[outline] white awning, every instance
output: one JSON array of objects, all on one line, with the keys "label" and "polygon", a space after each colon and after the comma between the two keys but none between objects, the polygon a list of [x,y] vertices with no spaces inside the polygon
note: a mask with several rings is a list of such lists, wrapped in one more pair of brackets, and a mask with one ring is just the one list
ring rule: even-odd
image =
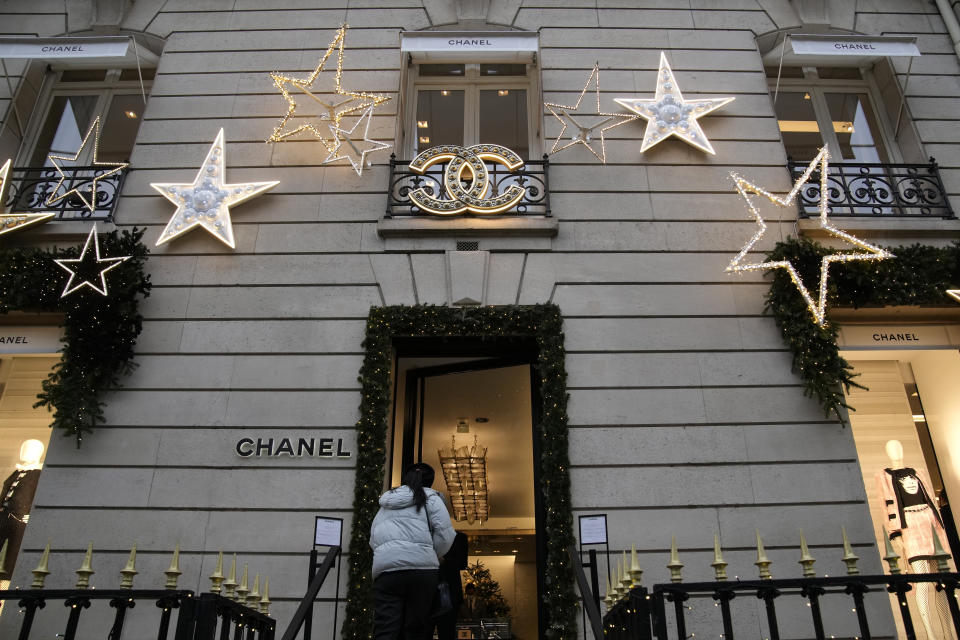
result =
[{"label": "white awning", "polygon": [[913,36],[878,36],[819,34],[787,34],[787,47],[784,48],[782,41],[773,46],[763,57],[765,66],[778,65],[782,54],[784,66],[869,66],[882,57],[914,57],[922,55],[916,44],[917,38]]},{"label": "white awning", "polygon": [[33,59],[46,61],[52,65],[69,67],[84,66],[100,66],[109,65],[115,67],[136,66],[138,52],[141,65],[155,65],[158,58],[144,47],[131,47],[131,36],[68,37],[41,38],[31,37],[2,36],[0,40],[0,58],[9,59]]},{"label": "white awning", "polygon": [[481,32],[449,32],[430,31],[426,32],[404,32],[400,34],[402,51],[409,54],[415,62],[531,62],[539,48],[539,37],[537,32],[517,32],[503,31]]}]

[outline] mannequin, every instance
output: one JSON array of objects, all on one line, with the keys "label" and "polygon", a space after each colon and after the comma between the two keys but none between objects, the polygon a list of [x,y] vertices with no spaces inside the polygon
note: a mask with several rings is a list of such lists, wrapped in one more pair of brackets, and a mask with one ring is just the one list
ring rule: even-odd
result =
[{"label": "mannequin", "polygon": [[40,440],[31,439],[23,442],[20,451],[20,463],[16,465],[16,470],[5,480],[0,498],[0,546],[4,540],[9,540],[6,566],[0,568],[10,575],[14,567],[35,494],[42,465],[40,461],[44,451],[44,445]]},{"label": "mannequin", "polygon": [[[887,517],[886,526],[890,538],[900,549],[900,555],[908,562],[910,573],[936,573],[936,563],[933,557],[934,552],[933,537],[935,531],[943,548],[948,548],[940,514],[935,501],[927,488],[933,486],[925,471],[903,466],[903,444],[897,440],[891,440],[886,443],[886,452],[890,462],[889,467],[877,473],[876,479]],[[937,593],[933,582],[915,585],[916,601],[922,623],[929,639],[953,638],[947,602],[943,593]]]}]

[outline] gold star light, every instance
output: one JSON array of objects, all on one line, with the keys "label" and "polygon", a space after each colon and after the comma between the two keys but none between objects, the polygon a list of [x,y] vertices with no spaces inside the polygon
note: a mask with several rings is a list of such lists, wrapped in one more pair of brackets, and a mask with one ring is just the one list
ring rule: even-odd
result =
[{"label": "gold star light", "polygon": [[[343,159],[347,159],[358,176],[362,176],[363,169],[373,164],[366,158],[368,154],[376,151],[391,148],[390,144],[377,141],[369,138],[369,130],[374,107],[370,106],[363,113],[351,129],[346,130],[332,124],[328,125],[337,143],[337,147],[330,152],[322,164],[328,164]],[[353,134],[363,123],[363,138],[355,139]],[[361,149],[357,147],[358,142],[366,143],[372,146]],[[342,152],[346,147],[350,147],[348,151]]]},{"label": "gold star light", "polygon": [[[551,149],[551,153],[557,153],[578,144],[582,145],[603,163],[605,163],[605,134],[608,130],[639,118],[640,116],[605,113],[600,111],[599,62],[596,63],[575,104],[571,106],[545,102],[544,106],[561,124],[561,130]],[[585,95],[590,88],[592,82],[594,86],[593,92],[596,99],[596,110],[579,113],[580,105]],[[561,144],[568,127],[574,128],[576,132]],[[593,134],[599,127],[599,154],[594,146],[596,139]],[[584,116],[595,121],[589,127],[583,123]]]},{"label": "gold star light", "polygon": [[255,197],[277,185],[279,181],[225,184],[225,157],[224,132],[221,128],[193,182],[185,184],[177,183],[150,183],[152,187],[178,207],[155,245],[158,246],[199,226],[205,229],[230,248],[235,248],[229,208]]},{"label": "gold star light", "polygon": [[698,119],[733,101],[734,97],[686,100],[682,96],[666,58],[665,54],[661,51],[656,90],[654,99],[638,99],[618,98],[614,101],[648,120],[641,148],[642,153],[670,136],[675,136],[696,147],[711,154],[716,153],[698,123]]},{"label": "gold star light", "polygon": [[[76,195],[90,211],[95,211],[97,202],[97,191],[98,181],[121,171],[130,165],[127,163],[101,162],[97,159],[98,155],[100,134],[100,117],[97,116],[88,130],[77,152],[71,156],[55,154],[49,154],[48,159],[60,174],[60,178],[50,197],[46,201],[46,205],[52,205],[72,194]],[[91,137],[93,137],[93,152],[92,165],[99,167],[113,167],[107,171],[94,176],[89,183],[89,188],[91,199],[89,200],[75,187],[59,195],[56,195],[67,176],[56,160],[75,162]]]},{"label": "gold star light", "polygon": [[[319,121],[331,122],[333,127],[340,129],[341,120],[345,115],[360,112],[369,107],[384,103],[391,98],[378,94],[349,91],[342,87],[344,37],[349,25],[344,24],[338,30],[333,40],[312,73],[305,78],[295,78],[274,72],[270,74],[276,87],[280,90],[288,105],[287,111],[268,139],[268,142],[278,142],[303,131],[308,131],[323,142],[329,153],[336,153],[340,141],[335,135],[331,138],[326,137],[326,127],[318,127],[310,122],[290,129],[285,129],[289,120],[295,116],[297,103],[286,86],[291,85],[321,106],[325,112],[318,116]],[[332,92],[314,92],[312,85],[326,69],[326,63],[336,49],[337,55],[336,68],[334,79],[333,98],[323,98],[319,95]]]},{"label": "gold star light", "polygon": [[[41,223],[57,215],[52,212],[46,212],[30,213],[24,212],[22,213],[12,213],[6,214],[0,213],[0,235],[2,235],[35,224]],[[9,172],[12,162],[9,158],[0,169],[0,212],[2,212],[8,196],[8,192],[10,183],[9,178]]]},{"label": "gold star light", "polygon": [[[824,146],[785,196],[776,196],[744,179],[735,173],[731,173],[738,190],[748,205],[758,225],[757,231],[727,267],[726,272],[738,272],[779,268],[785,269],[806,302],[816,324],[824,326],[826,322],[826,312],[829,268],[832,263],[859,260],[877,260],[894,257],[892,253],[857,238],[833,226],[827,216],[829,207],[828,186],[828,173],[829,153]],[[864,250],[826,255],[822,258],[818,299],[814,300],[809,290],[804,284],[794,266],[788,261],[769,261],[757,263],[743,263],[745,256],[765,233],[767,227],[749,194],[762,195],[778,206],[789,206],[815,170],[819,171],[820,183],[819,226],[833,236]]]},{"label": "gold star light", "polygon": [[958,302],[960,302],[960,289],[949,289],[947,290],[946,291],[947,295],[953,298]]},{"label": "gold star light", "polygon": [[[103,295],[107,296],[107,286],[105,278],[106,273],[128,260],[130,256],[110,258],[101,258],[98,238],[96,232],[96,225],[94,224],[81,251],[80,257],[75,259],[54,259],[56,263],[71,275],[61,295],[62,298],[86,286]],[[100,283],[99,287],[91,280],[86,277],[96,271]],[[81,281],[78,285],[74,285],[74,280],[82,269],[86,275],[80,275]],[[92,254],[88,251],[92,242],[94,249]],[[71,268],[68,264],[75,264],[77,268]]]}]

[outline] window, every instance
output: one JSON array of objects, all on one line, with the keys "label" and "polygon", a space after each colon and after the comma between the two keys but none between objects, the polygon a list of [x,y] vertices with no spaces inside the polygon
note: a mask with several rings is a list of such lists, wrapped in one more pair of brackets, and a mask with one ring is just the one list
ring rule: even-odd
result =
[{"label": "window", "polygon": [[[75,153],[79,148],[84,136],[95,118],[100,115],[102,135],[98,151],[98,160],[106,162],[128,162],[139,127],[145,105],[137,70],[68,69],[59,72],[51,88],[46,110],[41,120],[34,125],[29,151],[22,164],[32,167],[50,166],[47,156],[51,153]],[[93,145],[86,145],[75,162],[77,166],[89,165],[92,160]],[[153,78],[154,69],[143,69],[144,89],[149,90],[148,82]]]},{"label": "window", "polygon": [[406,147],[413,156],[425,149],[444,144],[467,146],[482,143],[500,144],[514,151],[527,160],[535,146],[531,134],[537,129],[531,125],[531,114],[538,113],[531,105],[532,94],[527,63],[447,63],[443,64],[417,64],[411,87],[412,120],[408,125]]},{"label": "window", "polygon": [[892,137],[890,130],[878,115],[871,84],[858,68],[786,67],[780,70],[778,87],[778,67],[766,69],[772,93],[775,97],[775,110],[784,145],[790,158],[797,161],[811,160],[822,146],[827,146],[834,161],[869,163],[888,163],[897,161],[897,153],[890,141]]}]

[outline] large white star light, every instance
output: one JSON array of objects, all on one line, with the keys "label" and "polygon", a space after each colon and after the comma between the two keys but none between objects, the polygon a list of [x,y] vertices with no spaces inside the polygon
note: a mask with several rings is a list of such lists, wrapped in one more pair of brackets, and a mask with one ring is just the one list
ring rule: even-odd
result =
[{"label": "large white star light", "polygon": [[150,183],[152,187],[178,207],[155,245],[161,245],[197,227],[202,227],[233,250],[235,244],[229,208],[251,199],[276,186],[278,181],[225,184],[225,157],[224,130],[221,128],[193,182],[189,183]]},{"label": "large white star light", "polygon": [[616,98],[615,102],[648,120],[641,148],[642,153],[670,136],[675,136],[696,147],[711,154],[716,153],[699,124],[698,119],[733,101],[734,97],[685,100],[680,92],[665,55],[661,50],[656,90],[654,99],[640,99]]},{"label": "large white star light", "polygon": [[[90,288],[104,296],[108,295],[105,274],[127,260],[130,256],[119,257],[101,258],[98,237],[94,223],[78,258],[72,259],[54,259],[59,266],[69,273],[70,277],[60,297],[63,298],[86,286]],[[89,279],[90,274],[96,272],[96,279],[101,283],[97,286],[96,281]],[[74,281],[80,275],[80,283],[75,285]],[[89,251],[91,244],[94,248],[93,254]]]},{"label": "large white star light", "polygon": [[[786,270],[805,301],[816,324],[823,327],[826,323],[826,314],[829,268],[832,263],[859,260],[877,260],[894,257],[892,253],[857,238],[833,226],[828,218],[829,203],[828,184],[829,154],[824,146],[785,196],[776,196],[731,172],[738,191],[745,200],[759,228],[726,268],[726,272],[739,272],[780,268]],[[751,194],[764,196],[776,205],[787,206],[794,202],[800,190],[807,182],[814,171],[819,171],[819,182],[820,194],[818,223],[820,227],[833,237],[843,240],[862,250],[830,254],[822,257],[818,295],[816,301],[791,262],[787,261],[744,262],[748,253],[765,233],[767,226],[752,199]]]},{"label": "large white star light", "polygon": [[[367,159],[367,155],[373,152],[390,148],[390,144],[385,143],[374,140],[369,137],[369,132],[374,106],[369,106],[363,113],[351,129],[347,130],[337,125],[332,124],[328,125],[333,136],[336,141],[336,147],[332,148],[322,164],[328,164],[343,159],[348,160],[358,176],[362,176],[364,168],[371,166],[371,162]],[[363,133],[362,138],[356,138],[353,133],[362,126]],[[368,145],[361,148],[357,146],[361,143]]]},{"label": "large white star light", "polygon": [[[601,111],[599,77],[599,63],[596,63],[574,105],[564,105],[556,103],[545,102],[544,106],[561,124],[561,129],[551,149],[551,153],[557,153],[578,144],[582,145],[604,164],[605,162],[605,132],[613,128],[639,118],[635,115],[605,113]],[[584,112],[579,109],[584,97],[591,88],[593,84],[592,92],[595,96],[595,111],[585,107]],[[574,130],[565,139],[568,128]],[[599,138],[599,152],[594,146]],[[599,128],[599,136],[595,133]]]},{"label": "large white star light", "polygon": [[15,213],[4,213],[4,204],[7,200],[10,183],[9,176],[12,160],[8,159],[0,169],[0,235],[8,233],[35,224],[42,223],[56,216],[54,212]]}]

